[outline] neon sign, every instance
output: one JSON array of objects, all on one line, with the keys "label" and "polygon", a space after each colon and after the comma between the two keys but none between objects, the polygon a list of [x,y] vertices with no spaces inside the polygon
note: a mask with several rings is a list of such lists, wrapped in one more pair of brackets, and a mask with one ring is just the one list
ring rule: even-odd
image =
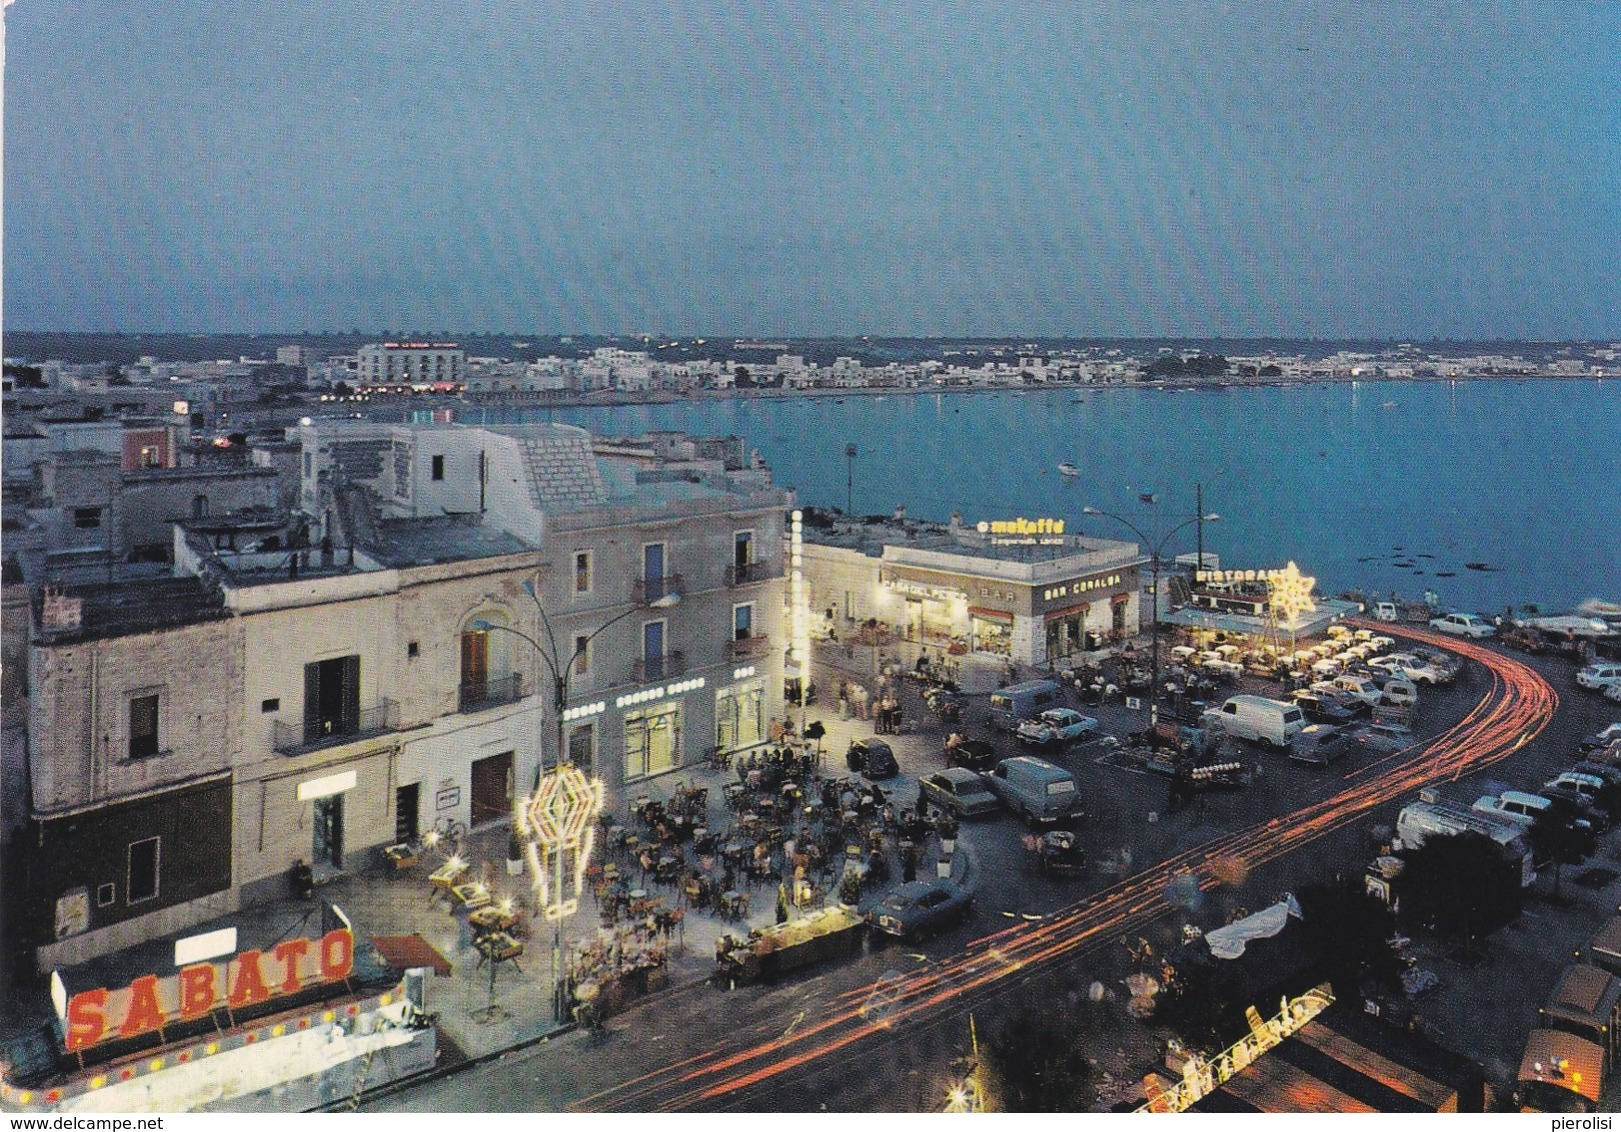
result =
[{"label": "neon sign", "polygon": [[979,521],[976,528],[980,534],[990,534],[992,545],[1063,545],[1066,523],[1061,519],[1045,518],[1029,519],[1021,516],[1010,520]]},{"label": "neon sign", "polygon": [[144,975],[115,991],[99,988],[79,992],[68,1000],[64,1014],[64,1045],[68,1052],[82,1050],[104,1041],[138,1036],[174,1023],[202,1018],[221,1005],[239,1009],[298,992],[306,986],[344,980],[353,970],[354,942],[351,931],[337,928],[318,939],[298,938],[281,941],[268,952],[248,949],[222,965],[208,962],[185,966],[171,976]]}]

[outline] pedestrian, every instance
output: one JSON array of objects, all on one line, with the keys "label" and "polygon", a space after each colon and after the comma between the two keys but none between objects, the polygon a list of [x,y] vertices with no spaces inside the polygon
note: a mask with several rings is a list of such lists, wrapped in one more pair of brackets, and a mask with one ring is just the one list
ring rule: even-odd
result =
[{"label": "pedestrian", "polygon": [[903,854],[902,865],[902,877],[904,882],[910,883],[917,879],[918,854],[915,847],[909,846]]},{"label": "pedestrian", "polygon": [[777,894],[776,911],[776,924],[786,924],[789,917],[789,902],[786,884],[779,881]]}]

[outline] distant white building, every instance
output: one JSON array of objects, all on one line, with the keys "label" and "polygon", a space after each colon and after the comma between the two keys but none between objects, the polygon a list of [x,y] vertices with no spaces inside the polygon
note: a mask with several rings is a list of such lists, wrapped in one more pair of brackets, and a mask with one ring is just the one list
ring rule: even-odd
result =
[{"label": "distant white building", "polygon": [[456,343],[411,342],[386,342],[362,346],[357,353],[356,379],[362,388],[370,390],[398,390],[404,388],[439,385],[461,385],[464,381],[465,353]]}]

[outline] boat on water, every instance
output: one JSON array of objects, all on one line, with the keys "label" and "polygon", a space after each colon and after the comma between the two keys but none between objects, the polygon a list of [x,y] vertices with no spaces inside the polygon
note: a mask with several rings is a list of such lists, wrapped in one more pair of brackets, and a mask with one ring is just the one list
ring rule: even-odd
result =
[{"label": "boat on water", "polygon": [[1381,403],[1380,408],[1383,409],[1392,409],[1397,407],[1397,402],[1393,400],[1391,400]]},{"label": "boat on water", "polygon": [[1078,477],[1080,474],[1080,469],[1074,463],[1066,461],[1058,465],[1057,469],[1061,475],[1068,477]]}]

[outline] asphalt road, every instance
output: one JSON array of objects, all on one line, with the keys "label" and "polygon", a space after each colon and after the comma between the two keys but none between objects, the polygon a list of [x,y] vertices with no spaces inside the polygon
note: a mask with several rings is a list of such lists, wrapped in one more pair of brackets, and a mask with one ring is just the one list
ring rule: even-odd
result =
[{"label": "asphalt road", "polygon": [[[1447,779],[1447,793],[1472,800],[1479,779],[1530,786],[1571,761],[1576,738],[1610,721],[1603,699],[1572,690],[1569,662],[1515,657],[1508,664],[1482,655],[1530,687],[1534,668],[1553,679],[1565,705],[1537,738],[1551,703],[1520,731],[1490,732],[1480,705],[1492,704],[1505,716],[1522,709],[1525,692],[1473,661],[1457,685],[1425,692],[1423,745],[1387,761],[1313,770],[1249,748],[1242,753],[1263,771],[1244,791],[1208,794],[1177,814],[1164,813],[1168,781],[1098,762],[1104,750],[1090,744],[1049,756],[1075,770],[1088,797],[1089,818],[1081,828],[1096,866],[1081,878],[1059,879],[1034,876],[1024,866],[1020,827],[1006,817],[966,824],[961,838],[971,851],[979,910],[974,920],[921,946],[894,944],[765,989],[677,988],[613,1019],[604,1038],[575,1034],[367,1104],[368,1111],[498,1111],[696,1108],[765,1111],[912,1111],[938,1108],[968,1051],[968,1014],[985,1034],[1020,1004],[1059,1010],[1091,1035],[1100,1067],[1118,1077],[1134,1077],[1151,1061],[1158,1035],[1124,1016],[1122,980],[1131,967],[1124,943],[1143,936],[1162,949],[1173,944],[1185,919],[1215,927],[1237,908],[1261,908],[1283,890],[1366,862],[1371,828],[1390,823],[1420,777]],[[1195,869],[1225,851],[1249,862],[1248,876],[1237,884],[1207,886],[1202,906],[1189,910],[1166,905],[1164,860]],[[1473,1053],[1494,1066],[1524,1034],[1505,1020],[1491,1048]],[[1108,704],[1098,713],[1117,734],[1142,723]],[[1108,992],[1101,1003],[1087,993],[1094,979]],[[911,776],[940,764],[902,767]],[[1465,1011],[1473,993],[1459,987]],[[1066,908],[1059,919],[1033,919]]]}]

